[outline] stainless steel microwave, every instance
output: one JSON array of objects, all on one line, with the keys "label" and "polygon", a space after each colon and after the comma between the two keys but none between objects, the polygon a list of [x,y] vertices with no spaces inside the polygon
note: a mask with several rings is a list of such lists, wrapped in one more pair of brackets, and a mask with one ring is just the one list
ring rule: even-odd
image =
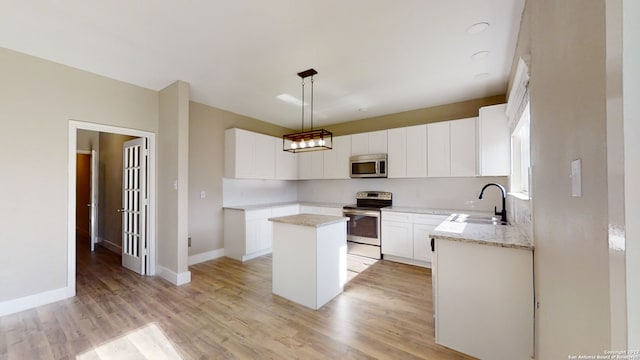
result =
[{"label": "stainless steel microwave", "polygon": [[387,178],[387,154],[372,154],[370,155],[358,155],[350,157],[350,178]]}]

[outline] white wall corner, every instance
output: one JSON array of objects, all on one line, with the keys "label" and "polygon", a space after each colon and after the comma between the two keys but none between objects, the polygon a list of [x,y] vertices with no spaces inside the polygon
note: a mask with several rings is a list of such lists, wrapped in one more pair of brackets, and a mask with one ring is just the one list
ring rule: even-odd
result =
[{"label": "white wall corner", "polygon": [[157,275],[175,285],[178,286],[192,282],[191,281],[191,275],[190,271],[178,273],[175,272],[162,266],[158,265],[157,268]]},{"label": "white wall corner", "polygon": [[16,299],[8,300],[0,303],[0,317],[45,305],[62,300],[75,296],[74,287],[68,286],[66,287],[52,290]]},{"label": "white wall corner", "polygon": [[225,256],[224,249],[224,248],[214,250],[210,251],[189,256],[188,263],[189,266],[193,265],[207,261],[212,260],[223,257]]}]

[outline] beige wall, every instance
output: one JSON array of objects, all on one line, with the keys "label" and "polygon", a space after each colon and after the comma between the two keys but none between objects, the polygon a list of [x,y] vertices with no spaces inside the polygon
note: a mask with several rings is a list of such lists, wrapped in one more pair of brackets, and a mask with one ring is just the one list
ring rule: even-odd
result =
[{"label": "beige wall", "polygon": [[611,348],[616,349],[625,349],[627,342],[627,316],[626,293],[626,268],[623,236],[625,224],[624,193],[624,135],[622,105],[622,0],[608,0],[606,4],[606,84],[607,110],[606,123],[607,147],[607,180],[609,244],[609,277]]},{"label": "beige wall", "polygon": [[[532,182],[534,229],[536,249],[534,258],[536,299],[541,304],[536,313],[536,359],[566,359],[568,355],[594,355],[610,349],[609,298],[607,228],[607,186],[605,66],[605,1],[566,0],[558,1],[528,1],[527,10],[531,12],[531,98]],[[571,160],[582,158],[582,175],[583,197],[572,198],[569,177]]]},{"label": "beige wall", "polygon": [[382,116],[353,121],[328,126],[324,127],[336,136],[401,127],[430,123],[434,122],[452,120],[473,117],[478,117],[478,112],[480,107],[505,103],[505,95],[499,95],[490,97],[449,104],[404,112]]},{"label": "beige wall", "polygon": [[78,151],[85,151],[98,150],[99,146],[99,133],[94,131],[84,130],[77,130],[77,145],[76,147]]},{"label": "beige wall", "polygon": [[624,120],[625,168],[625,203],[626,225],[626,282],[628,338],[627,345],[629,350],[640,350],[640,220],[640,187],[640,162],[638,158],[640,151],[640,92],[640,3],[636,0],[622,0],[622,6],[623,46],[624,52],[622,60],[623,74],[623,93],[624,101],[623,114]]},{"label": "beige wall", "polygon": [[0,302],[67,287],[68,162],[68,132],[70,119],[153,131],[157,131],[158,106],[158,92],[145,89],[5,49],[0,47],[0,78],[2,82],[0,89],[0,164],[4,170],[0,182],[0,249]]},{"label": "beige wall", "polygon": [[[192,246],[189,250],[190,255],[198,254],[223,248],[222,180],[224,175],[224,129],[235,127],[275,136],[280,136],[292,130],[194,102],[190,102],[189,145],[189,235],[192,239]],[[205,191],[206,197],[201,200],[200,191]]]},{"label": "beige wall", "polygon": [[[181,81],[177,81],[160,91],[160,96],[158,150],[158,226],[158,265],[181,276],[188,273],[188,256],[187,251],[188,223],[189,212],[188,205],[188,197],[189,177],[188,170],[189,98],[189,85]],[[187,281],[184,279],[177,282]]]},{"label": "beige wall", "polygon": [[122,208],[123,155],[122,152],[124,142],[134,138],[133,137],[124,135],[105,133],[99,133],[99,142],[100,146],[98,154],[99,164],[98,223],[98,235],[99,241],[108,242],[109,248],[113,251],[115,246],[121,253],[122,239],[122,216],[117,210]]}]

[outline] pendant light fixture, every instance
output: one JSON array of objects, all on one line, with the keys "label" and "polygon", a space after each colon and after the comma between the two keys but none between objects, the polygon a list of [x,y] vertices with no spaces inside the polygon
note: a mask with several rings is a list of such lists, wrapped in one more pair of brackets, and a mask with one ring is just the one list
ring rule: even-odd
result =
[{"label": "pendant light fixture", "polygon": [[[332,150],[332,133],[324,129],[313,130],[313,98],[314,76],[319,73],[313,69],[308,69],[297,74],[302,80],[302,127],[300,132],[283,135],[283,151],[293,152],[293,153],[313,151],[324,150]],[[305,92],[305,79],[310,77],[311,87],[310,116],[310,129],[306,131],[304,127],[305,104],[304,100]]]}]

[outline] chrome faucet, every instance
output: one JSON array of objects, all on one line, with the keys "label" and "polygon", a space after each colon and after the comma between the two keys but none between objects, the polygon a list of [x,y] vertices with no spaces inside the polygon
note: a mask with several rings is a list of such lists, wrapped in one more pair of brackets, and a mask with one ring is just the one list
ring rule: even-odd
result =
[{"label": "chrome faucet", "polygon": [[494,207],[495,216],[496,215],[500,215],[501,217],[501,221],[506,224],[507,223],[506,202],[506,192],[505,188],[501,185],[496,183],[487,183],[482,189],[479,196],[479,200],[483,198],[483,194],[486,188],[490,186],[495,186],[499,188],[501,192],[502,198],[502,211],[500,212],[497,211],[497,207]]}]

